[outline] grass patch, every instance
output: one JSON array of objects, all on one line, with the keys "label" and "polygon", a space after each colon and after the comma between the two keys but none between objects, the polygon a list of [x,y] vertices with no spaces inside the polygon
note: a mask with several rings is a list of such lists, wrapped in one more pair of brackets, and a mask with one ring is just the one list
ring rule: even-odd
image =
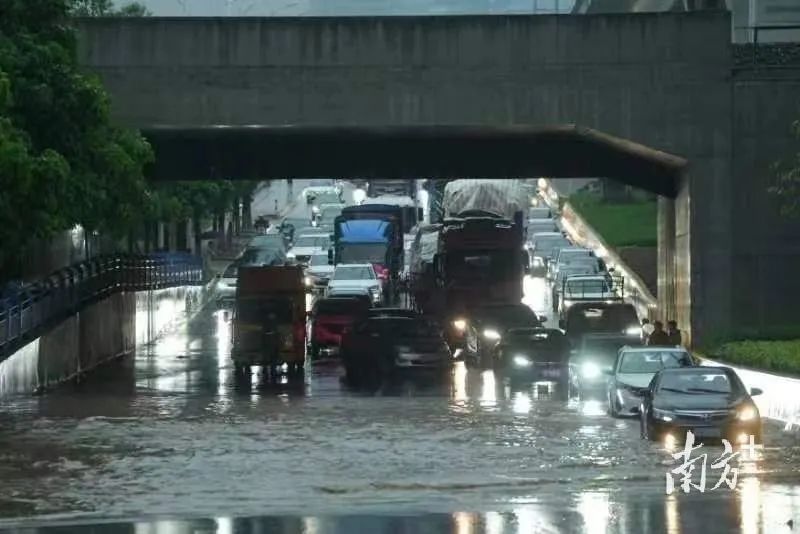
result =
[{"label": "grass patch", "polygon": [[594,196],[586,194],[574,194],[568,200],[573,207],[603,238],[611,247],[640,246],[657,246],[657,203],[653,201],[641,201],[621,203],[607,203]]},{"label": "grass patch", "polygon": [[756,329],[745,328],[733,333],[718,336],[716,340],[711,340],[702,348],[702,352],[712,359],[740,366],[782,374],[800,376],[800,325],[772,325],[772,326]]},{"label": "grass patch", "polygon": [[719,345],[708,352],[710,358],[735,365],[783,374],[800,376],[800,339],[792,340],[750,340],[732,341]]}]

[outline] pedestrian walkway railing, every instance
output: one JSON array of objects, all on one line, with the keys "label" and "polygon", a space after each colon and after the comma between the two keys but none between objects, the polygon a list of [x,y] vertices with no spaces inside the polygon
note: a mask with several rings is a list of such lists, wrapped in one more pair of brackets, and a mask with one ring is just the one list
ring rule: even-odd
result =
[{"label": "pedestrian walkway railing", "polygon": [[116,292],[152,290],[187,285],[198,285],[203,283],[203,264],[201,258],[188,253],[163,252],[147,255],[118,255],[98,257],[57,271],[39,281],[6,289],[0,296],[0,361],[56,324],[90,304],[101,300]]}]

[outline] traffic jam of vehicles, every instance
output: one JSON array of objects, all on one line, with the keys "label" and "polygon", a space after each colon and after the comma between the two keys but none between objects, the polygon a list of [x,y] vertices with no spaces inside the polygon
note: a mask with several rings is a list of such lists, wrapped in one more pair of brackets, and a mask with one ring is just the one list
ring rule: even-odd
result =
[{"label": "traffic jam of vehicles", "polygon": [[[301,194],[310,212],[309,219],[282,219],[252,239],[240,258],[220,276],[220,296],[232,310],[233,332],[232,356],[237,376],[248,376],[252,366],[261,366],[271,374],[300,375],[308,365],[336,363],[341,367],[344,386],[373,392],[397,379],[410,380],[423,377],[447,380],[456,365],[491,372],[507,386],[535,391],[536,397],[561,402],[594,398],[602,401],[611,417],[639,418],[641,437],[669,445],[683,440],[688,429],[699,439],[745,443],[751,438],[761,441],[761,417],[751,397],[762,392],[746,389],[732,368],[703,366],[682,344],[679,331],[666,332],[658,320],[653,327],[626,295],[624,278],[592,250],[575,244],[563,230],[557,213],[547,205],[536,187],[526,180],[462,179],[446,183],[442,200],[443,218],[437,223],[427,222],[415,180],[380,180],[368,183],[353,202],[346,202],[338,184],[309,187]],[[547,309],[536,312],[524,302],[524,279],[538,279],[547,289]]]}]

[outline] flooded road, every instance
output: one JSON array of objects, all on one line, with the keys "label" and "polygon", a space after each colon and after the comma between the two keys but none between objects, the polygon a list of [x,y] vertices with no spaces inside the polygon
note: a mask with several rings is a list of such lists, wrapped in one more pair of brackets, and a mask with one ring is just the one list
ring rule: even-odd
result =
[{"label": "flooded road", "polygon": [[[739,472],[736,489],[716,486],[724,469],[710,467],[723,449],[708,447],[708,479],[705,493],[665,495],[665,476],[677,466],[669,450],[639,439],[639,420],[609,418],[602,397],[560,400],[530,387],[512,388],[492,372],[468,368],[456,361],[449,376],[435,380],[407,379],[371,395],[351,391],[341,383],[342,369],[332,364],[310,367],[302,379],[269,382],[257,371],[248,382],[235,381],[230,355],[231,324],[225,314],[209,307],[194,320],[128,358],[98,370],[84,383],[66,386],[41,397],[21,396],[0,400],[0,532],[78,532],[160,534],[281,532],[286,534],[445,532],[454,534],[555,532],[622,533],[663,532],[794,532],[791,521],[800,522],[800,445],[796,428],[772,421],[765,424],[765,447],[754,460],[730,461]],[[551,315],[550,291],[543,279],[526,277],[524,302],[540,314]],[[276,199],[292,197],[288,189],[265,191],[255,208],[269,211]],[[306,217],[307,207],[297,203],[284,214]]]},{"label": "flooded road", "polygon": [[[559,401],[527,388],[513,390],[490,371],[468,370],[458,362],[447,379],[427,383],[409,379],[372,396],[350,392],[340,381],[341,370],[335,365],[317,366],[296,382],[271,383],[255,372],[251,383],[235,383],[229,358],[230,324],[221,312],[206,311],[191,324],[76,386],[68,386],[40,398],[14,398],[3,402],[0,431],[0,528],[30,518],[38,522],[127,518],[178,518],[272,516],[314,517],[328,525],[320,530],[287,528],[280,532],[351,532],[341,515],[381,515],[373,531],[392,531],[391,515],[449,514],[428,516],[434,524],[447,523],[452,532],[556,531],[641,532],[647,521],[660,526],[689,516],[717,531],[777,532],[789,519],[800,518],[799,449],[796,433],[771,422],[765,429],[766,448],[755,461],[742,463],[738,489],[665,497],[665,473],[674,466],[668,451],[639,439],[638,420],[612,420],[600,399]],[[709,490],[721,473],[709,469]],[[711,449],[708,464],[722,451]],[[537,525],[532,531],[519,525]]]}]

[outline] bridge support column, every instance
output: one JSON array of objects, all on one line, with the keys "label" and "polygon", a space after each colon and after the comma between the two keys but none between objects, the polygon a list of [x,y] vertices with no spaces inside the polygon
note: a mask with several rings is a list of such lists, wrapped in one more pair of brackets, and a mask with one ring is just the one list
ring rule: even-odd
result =
[{"label": "bridge support column", "polygon": [[676,279],[675,266],[676,262],[675,207],[675,200],[667,197],[659,197],[657,222],[658,234],[658,248],[657,252],[658,270],[658,312],[653,319],[666,320],[675,316],[676,308]]}]

